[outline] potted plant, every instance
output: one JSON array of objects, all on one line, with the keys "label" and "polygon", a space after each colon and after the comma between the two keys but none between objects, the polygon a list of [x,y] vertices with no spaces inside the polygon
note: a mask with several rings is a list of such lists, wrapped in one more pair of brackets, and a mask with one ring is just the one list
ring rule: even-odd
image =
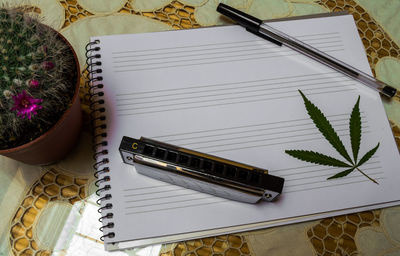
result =
[{"label": "potted plant", "polygon": [[82,121],[82,117],[78,93],[79,87],[79,66],[76,55],[71,46],[58,32],[40,22],[35,18],[27,14],[22,9],[10,8],[0,8],[0,154],[30,164],[48,164],[63,158],[74,145],[79,135]]}]

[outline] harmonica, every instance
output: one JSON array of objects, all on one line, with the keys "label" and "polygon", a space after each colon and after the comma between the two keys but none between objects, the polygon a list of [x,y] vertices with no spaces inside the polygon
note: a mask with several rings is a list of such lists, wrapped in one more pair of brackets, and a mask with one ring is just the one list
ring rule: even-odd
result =
[{"label": "harmonica", "polygon": [[284,179],[277,176],[269,175],[267,170],[207,154],[161,142],[147,138],[136,139],[124,136],[122,139],[119,150],[124,163],[134,165],[137,172],[144,175],[169,183],[198,191],[233,200],[249,203],[256,203],[261,200],[272,201],[276,200],[282,191],[284,183]]}]

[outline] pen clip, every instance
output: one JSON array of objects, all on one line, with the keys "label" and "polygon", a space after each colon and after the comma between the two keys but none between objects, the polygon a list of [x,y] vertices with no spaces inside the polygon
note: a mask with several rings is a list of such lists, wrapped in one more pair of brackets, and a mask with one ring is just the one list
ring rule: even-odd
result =
[{"label": "pen clip", "polygon": [[252,33],[256,35],[257,36],[261,37],[279,46],[282,46],[282,43],[277,40],[274,39],[264,34],[257,31],[257,32],[248,28],[246,28],[247,31]]}]

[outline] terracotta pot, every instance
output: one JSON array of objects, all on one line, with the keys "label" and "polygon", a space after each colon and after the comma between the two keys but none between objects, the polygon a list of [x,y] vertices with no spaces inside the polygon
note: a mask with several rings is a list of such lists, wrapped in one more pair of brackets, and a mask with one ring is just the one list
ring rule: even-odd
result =
[{"label": "terracotta pot", "polygon": [[80,78],[80,68],[77,56],[71,45],[69,43],[60,33],[59,35],[69,46],[74,56],[77,74],[75,84],[75,89],[70,108],[65,111],[65,112],[52,128],[34,140],[30,142],[17,147],[3,150],[0,150],[0,154],[25,163],[35,165],[45,165],[53,163],[62,159],[75,145],[79,136],[82,124],[82,114],[80,104],[79,92]]}]

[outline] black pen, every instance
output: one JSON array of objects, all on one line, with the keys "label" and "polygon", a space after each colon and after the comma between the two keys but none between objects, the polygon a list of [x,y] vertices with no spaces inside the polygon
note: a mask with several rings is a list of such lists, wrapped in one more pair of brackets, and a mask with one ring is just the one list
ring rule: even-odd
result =
[{"label": "black pen", "polygon": [[336,70],[356,80],[390,98],[396,95],[397,91],[395,88],[343,62],[321,51],[274,28],[266,24],[261,20],[222,3],[217,6],[217,11],[236,22],[240,25],[246,28],[246,30],[280,46],[284,45],[319,62]]}]

